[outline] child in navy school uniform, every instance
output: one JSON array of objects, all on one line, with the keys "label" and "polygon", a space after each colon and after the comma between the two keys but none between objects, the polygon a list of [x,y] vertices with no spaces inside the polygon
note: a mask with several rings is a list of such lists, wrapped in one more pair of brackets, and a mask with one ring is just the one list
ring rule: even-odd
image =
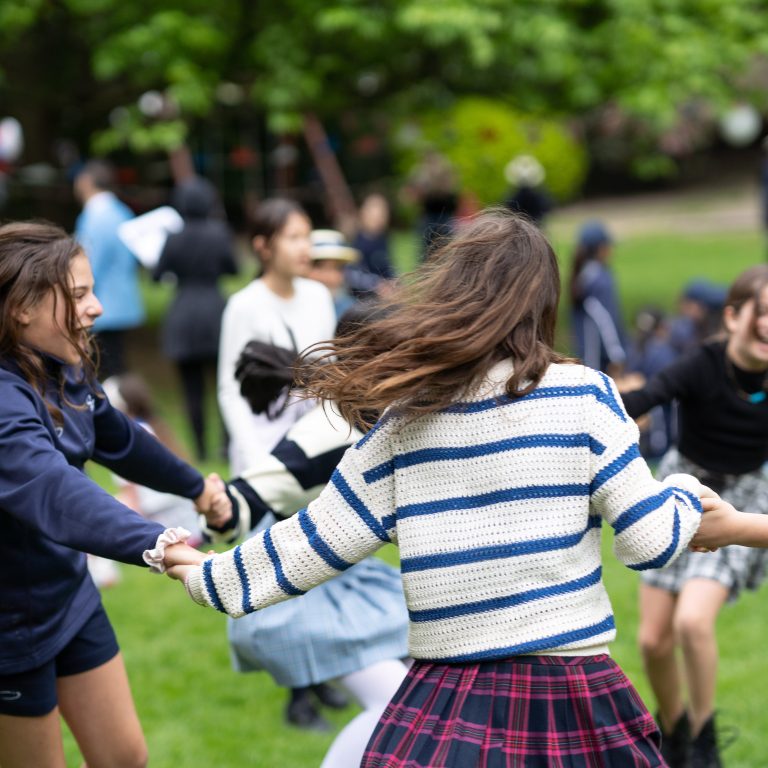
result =
[{"label": "child in navy school uniform", "polygon": [[670,563],[685,549],[700,523],[702,495],[720,501],[689,474],[655,481],[638,451],[636,424],[626,415],[614,384],[604,375],[560,356],[552,350],[559,292],[556,256],[540,231],[524,218],[489,210],[472,221],[404,286],[395,312],[327,345],[327,362],[307,370],[307,393],[335,404],[349,423],[360,423],[372,410],[384,413],[375,426],[345,454],[326,489],[308,507],[229,552],[210,557],[180,547],[168,556],[169,574],[184,581],[195,602],[238,616],[302,593],[352,566],[388,541],[398,544],[410,621],[409,650],[416,662],[381,718],[362,759],[364,768],[467,766],[663,766],[658,729],[628,679],[607,653],[616,629],[601,575],[600,529],[604,520],[616,530],[614,553],[631,568],[640,570]]},{"label": "child in navy school uniform", "polygon": [[0,227],[0,579],[0,764],[5,768],[59,768],[65,764],[58,716],[64,716],[88,765],[145,766],[147,750],[116,639],[86,566],[86,552],[162,571],[164,550],[188,535],[183,529],[166,529],[124,507],[87,477],[83,465],[92,459],[123,476],[161,490],[195,499],[204,511],[221,483],[213,477],[206,480],[110,405],[97,381],[90,355],[90,329],[101,312],[88,259],[78,245],[60,228],[39,223],[15,223]]}]

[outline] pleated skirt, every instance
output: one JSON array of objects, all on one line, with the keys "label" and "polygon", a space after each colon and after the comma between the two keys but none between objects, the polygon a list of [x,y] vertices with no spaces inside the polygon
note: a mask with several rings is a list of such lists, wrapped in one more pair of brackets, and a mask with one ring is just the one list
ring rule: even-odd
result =
[{"label": "pleated skirt", "polygon": [[586,768],[649,768],[666,765],[660,753],[660,732],[626,675],[608,655],[580,657],[528,656],[469,664],[446,664],[417,661],[383,714],[366,749],[361,768]]}]

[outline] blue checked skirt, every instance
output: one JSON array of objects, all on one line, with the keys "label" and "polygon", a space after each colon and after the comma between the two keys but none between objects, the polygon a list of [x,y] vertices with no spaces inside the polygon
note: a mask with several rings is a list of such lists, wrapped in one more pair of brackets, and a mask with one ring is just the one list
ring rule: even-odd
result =
[{"label": "blue checked skirt", "polygon": [[659,750],[660,736],[656,724],[622,670],[606,655],[586,657],[522,656],[504,660],[467,664],[446,664],[417,661],[383,714],[366,749],[361,768],[580,768],[647,768],[666,765]]},{"label": "blue checked skirt", "polygon": [[233,667],[238,671],[266,670],[280,686],[303,687],[333,679],[362,669],[379,661],[407,657],[408,612],[405,603],[399,571],[376,558],[368,558],[301,596],[227,622]]}]

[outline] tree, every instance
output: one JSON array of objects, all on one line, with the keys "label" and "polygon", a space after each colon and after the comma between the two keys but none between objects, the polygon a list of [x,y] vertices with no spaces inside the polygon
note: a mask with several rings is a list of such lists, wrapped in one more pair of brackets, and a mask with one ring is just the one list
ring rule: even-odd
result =
[{"label": "tree", "polygon": [[[245,0],[133,0],[4,0],[0,7],[0,60],[8,83],[19,74],[7,71],[16,51],[51,25],[53,16],[78,32],[77,55],[87,49],[90,71],[82,75],[101,84],[93,98],[102,101],[109,94],[113,107],[101,115],[96,143],[103,151],[124,144],[138,151],[181,146],[193,122],[209,117],[222,101],[242,93],[267,114],[273,131],[298,131],[307,112],[326,120],[345,110],[378,110],[387,114],[403,114],[447,103],[459,94],[490,95],[525,113],[595,119],[606,104],[621,110],[646,137],[658,137],[679,119],[681,106],[701,100],[720,108],[737,96],[748,97],[765,108],[765,94],[752,92],[742,77],[756,57],[768,53],[768,30],[762,22],[763,0],[406,0],[330,0],[322,4],[307,0],[284,0],[280,3]],[[144,115],[136,104],[138,95],[155,90],[167,99],[158,115]],[[54,74],[72,52],[61,48],[50,57],[49,71]]]}]

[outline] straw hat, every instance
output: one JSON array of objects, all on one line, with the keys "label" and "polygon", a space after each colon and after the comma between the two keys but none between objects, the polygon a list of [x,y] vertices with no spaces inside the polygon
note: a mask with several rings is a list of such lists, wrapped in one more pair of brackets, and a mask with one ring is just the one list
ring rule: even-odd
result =
[{"label": "straw hat", "polygon": [[361,254],[358,250],[347,245],[341,232],[329,229],[318,229],[312,231],[310,236],[311,242],[310,259],[315,260],[335,260],[350,263],[357,262]]}]

